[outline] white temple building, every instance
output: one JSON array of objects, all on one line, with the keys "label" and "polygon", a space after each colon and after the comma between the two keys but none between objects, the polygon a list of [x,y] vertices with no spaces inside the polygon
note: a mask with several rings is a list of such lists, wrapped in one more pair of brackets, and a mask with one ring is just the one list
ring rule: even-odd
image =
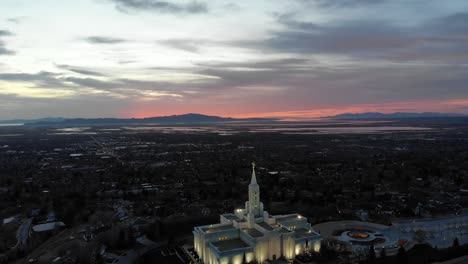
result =
[{"label": "white temple building", "polygon": [[195,250],[200,258],[206,264],[242,264],[244,261],[248,263],[255,260],[259,263],[263,263],[267,260],[273,260],[283,257],[290,261],[306,250],[314,252],[319,252],[321,244],[321,236],[313,230],[306,218],[298,214],[278,215],[273,216],[264,210],[263,203],[260,202],[260,192],[255,173],[255,164],[253,164],[251,183],[248,188],[249,192],[249,200],[245,202],[245,209],[236,209],[234,213],[220,215],[220,223],[216,224],[195,227],[193,231]]}]

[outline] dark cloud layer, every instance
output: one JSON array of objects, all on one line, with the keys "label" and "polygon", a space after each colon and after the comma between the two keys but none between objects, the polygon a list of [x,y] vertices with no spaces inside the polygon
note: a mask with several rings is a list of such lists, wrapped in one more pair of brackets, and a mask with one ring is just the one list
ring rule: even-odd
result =
[{"label": "dark cloud layer", "polygon": [[37,81],[44,80],[46,79],[54,76],[55,75],[49,72],[40,72],[36,74],[24,73],[0,73],[0,80],[9,81]]},{"label": "dark cloud layer", "polygon": [[25,17],[10,17],[12,18],[8,18],[7,21],[14,24],[19,24],[25,19],[27,18]]},{"label": "dark cloud layer", "polygon": [[99,36],[91,36],[84,39],[86,40],[86,41],[93,44],[117,44],[122,43],[127,41],[124,39],[111,37]]},{"label": "dark cloud layer", "polygon": [[429,61],[454,62],[468,59],[468,48],[466,44],[466,37],[468,33],[468,13],[461,13],[431,20],[423,25],[406,27],[392,24],[386,21],[364,20],[331,22],[327,24],[317,24],[309,22],[296,20],[290,15],[279,16],[277,21],[284,26],[284,30],[274,32],[271,38],[261,44],[275,51],[299,53],[304,54],[338,54],[358,58],[377,58],[398,61],[425,60]]},{"label": "dark cloud layer", "polygon": [[62,69],[77,73],[84,75],[97,76],[104,76],[106,75],[99,72],[91,70],[85,69],[78,67],[67,65],[61,65],[57,64],[56,66],[61,69]]},{"label": "dark cloud layer", "polygon": [[204,42],[203,40],[189,39],[172,39],[168,40],[160,41],[159,43],[168,47],[185,51],[193,53],[198,53],[200,47]]},{"label": "dark cloud layer", "polygon": [[[327,67],[312,59],[289,57],[288,58],[240,62],[224,62],[216,61],[199,63],[190,68],[174,69],[174,72],[182,72],[198,74],[215,78],[177,83],[132,79],[80,77],[48,72],[41,72],[34,74],[16,73],[0,74],[0,79],[12,82],[26,82],[38,87],[70,89],[85,88],[92,88],[117,94],[130,98],[144,98],[144,91],[183,95],[185,100],[196,101],[216,100],[218,102],[249,100],[255,100],[261,97],[265,107],[289,107],[293,105],[298,109],[306,109],[313,105],[365,104],[369,102],[380,103],[399,101],[404,97],[406,101],[425,99],[441,100],[468,97],[466,69],[462,66],[429,66],[423,65],[407,67],[398,65],[379,67],[361,65],[339,69],[335,67]],[[81,95],[76,100],[89,96],[95,98],[95,93]],[[100,95],[100,100],[105,100],[105,95]],[[54,99],[59,101],[68,99]],[[253,95],[250,99],[247,95]]]},{"label": "dark cloud layer", "polygon": [[428,26],[436,30],[442,34],[444,33],[451,34],[455,34],[459,33],[463,34],[468,32],[468,12],[460,12],[437,19],[431,22]]},{"label": "dark cloud layer", "polygon": [[5,30],[0,30],[0,37],[6,36],[10,36],[13,34],[9,31]]},{"label": "dark cloud layer", "polygon": [[23,116],[27,118],[41,118],[45,116],[52,116],[81,117],[96,117],[96,111],[102,116],[114,116],[122,104],[118,101],[112,100],[105,96],[97,94],[91,95],[88,94],[80,96],[59,99],[55,98],[33,98],[19,97],[12,94],[0,94],[0,110],[3,114],[1,118],[6,120],[13,119]]},{"label": "dark cloud layer", "polygon": [[205,47],[218,46],[223,46],[231,44],[232,43],[227,43],[222,41],[206,39],[188,38],[183,38],[179,39],[170,39],[159,41],[158,43],[171,48],[185,51],[193,53],[199,53],[201,48]]},{"label": "dark cloud layer", "polygon": [[[0,81],[28,83],[29,88],[35,88],[33,87],[53,89],[55,88],[62,89],[91,88],[103,91],[106,91],[131,97],[138,94],[138,92],[144,91],[167,92],[174,92],[174,89],[180,89],[184,88],[184,84],[175,84],[167,82],[155,81],[145,81],[133,79],[126,79],[110,78],[102,79],[91,77],[70,76],[65,74],[45,71],[34,73],[0,73]],[[65,64],[66,67],[60,67],[63,68],[73,68]],[[90,71],[88,72],[97,73],[94,71]]]},{"label": "dark cloud layer", "polygon": [[29,83],[38,87],[47,88],[66,87],[66,85],[59,79],[60,75],[56,73],[43,71],[36,73],[0,73],[0,80],[14,82],[24,82]]},{"label": "dark cloud layer", "polygon": [[175,3],[170,1],[148,0],[111,0],[116,4],[118,9],[124,11],[129,9],[134,10],[151,11],[155,12],[177,14],[199,14],[208,12],[208,8],[206,4],[196,1],[190,1],[183,3]]},{"label": "dark cloud layer", "polygon": [[316,4],[322,7],[350,7],[365,6],[382,3],[390,1],[388,0],[300,0],[300,1],[309,3],[311,2]]},{"label": "dark cloud layer", "polygon": [[5,30],[0,30],[0,56],[3,55],[14,55],[15,53],[15,51],[11,50],[6,47],[6,44],[3,38],[6,37],[14,35],[9,31]]}]

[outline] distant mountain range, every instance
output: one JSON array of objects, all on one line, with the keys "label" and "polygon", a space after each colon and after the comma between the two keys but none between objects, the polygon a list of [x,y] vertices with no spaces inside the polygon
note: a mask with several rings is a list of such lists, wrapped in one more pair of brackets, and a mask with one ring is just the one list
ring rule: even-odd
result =
[{"label": "distant mountain range", "polygon": [[27,120],[14,120],[0,121],[0,124],[14,124],[37,125],[110,125],[115,124],[115,125],[138,124],[203,124],[214,123],[237,122],[260,122],[275,121],[278,119],[266,118],[236,118],[213,116],[189,113],[189,114],[142,118],[131,118],[127,119],[123,118],[60,118],[62,117],[54,118],[46,118]]},{"label": "distant mountain range", "polygon": [[416,113],[408,112],[398,112],[386,114],[377,112],[368,112],[364,113],[347,113],[326,117],[333,119],[384,119],[407,118],[419,118],[442,117],[468,117],[467,115],[455,113],[449,113],[427,112]]},{"label": "distant mountain range", "polygon": [[[0,121],[0,125],[11,124],[40,125],[113,125],[164,124],[208,124],[217,123],[240,122],[267,122],[282,121],[278,118],[235,118],[214,116],[190,113],[190,114],[177,115],[142,118],[74,118],[52,117],[33,119],[20,119]],[[386,114],[377,112],[369,112],[365,113],[346,113],[333,116],[329,116],[324,118],[337,119],[390,119],[413,118],[450,117],[468,117],[468,115],[453,113],[447,113],[427,112],[419,113],[399,112]]]},{"label": "distant mountain range", "polygon": [[5,120],[0,120],[0,124],[26,124],[31,123],[42,122],[46,123],[48,122],[52,123],[57,122],[61,122],[65,120],[65,118],[59,117],[46,117],[48,118],[32,119],[23,119]]}]

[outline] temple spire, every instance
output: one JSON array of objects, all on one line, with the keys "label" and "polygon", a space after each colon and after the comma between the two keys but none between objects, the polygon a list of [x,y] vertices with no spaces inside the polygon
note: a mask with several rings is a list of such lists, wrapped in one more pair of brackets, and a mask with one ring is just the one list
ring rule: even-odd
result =
[{"label": "temple spire", "polygon": [[256,166],[255,162],[252,162],[252,174],[251,183],[249,184],[254,185],[258,184],[257,183],[255,170],[255,166]]},{"label": "temple spire", "polygon": [[257,183],[256,175],[255,170],[255,164],[253,161],[252,166],[252,175],[251,182],[248,188],[249,190],[249,195],[248,206],[247,206],[250,217],[251,217],[249,226],[252,228],[253,226],[253,218],[261,216],[263,212],[263,206],[260,201],[260,193],[259,186]]}]

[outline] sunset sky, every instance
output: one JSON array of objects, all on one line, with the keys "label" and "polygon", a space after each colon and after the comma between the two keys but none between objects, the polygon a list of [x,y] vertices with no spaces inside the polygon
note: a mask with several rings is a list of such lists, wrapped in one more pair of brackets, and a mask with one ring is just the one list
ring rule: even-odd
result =
[{"label": "sunset sky", "polygon": [[176,0],[172,1],[142,0],[0,0],[0,119],[55,117],[141,117],[193,113],[240,117],[316,117],[348,112],[419,112],[423,111],[468,113],[468,0],[233,0]]}]

